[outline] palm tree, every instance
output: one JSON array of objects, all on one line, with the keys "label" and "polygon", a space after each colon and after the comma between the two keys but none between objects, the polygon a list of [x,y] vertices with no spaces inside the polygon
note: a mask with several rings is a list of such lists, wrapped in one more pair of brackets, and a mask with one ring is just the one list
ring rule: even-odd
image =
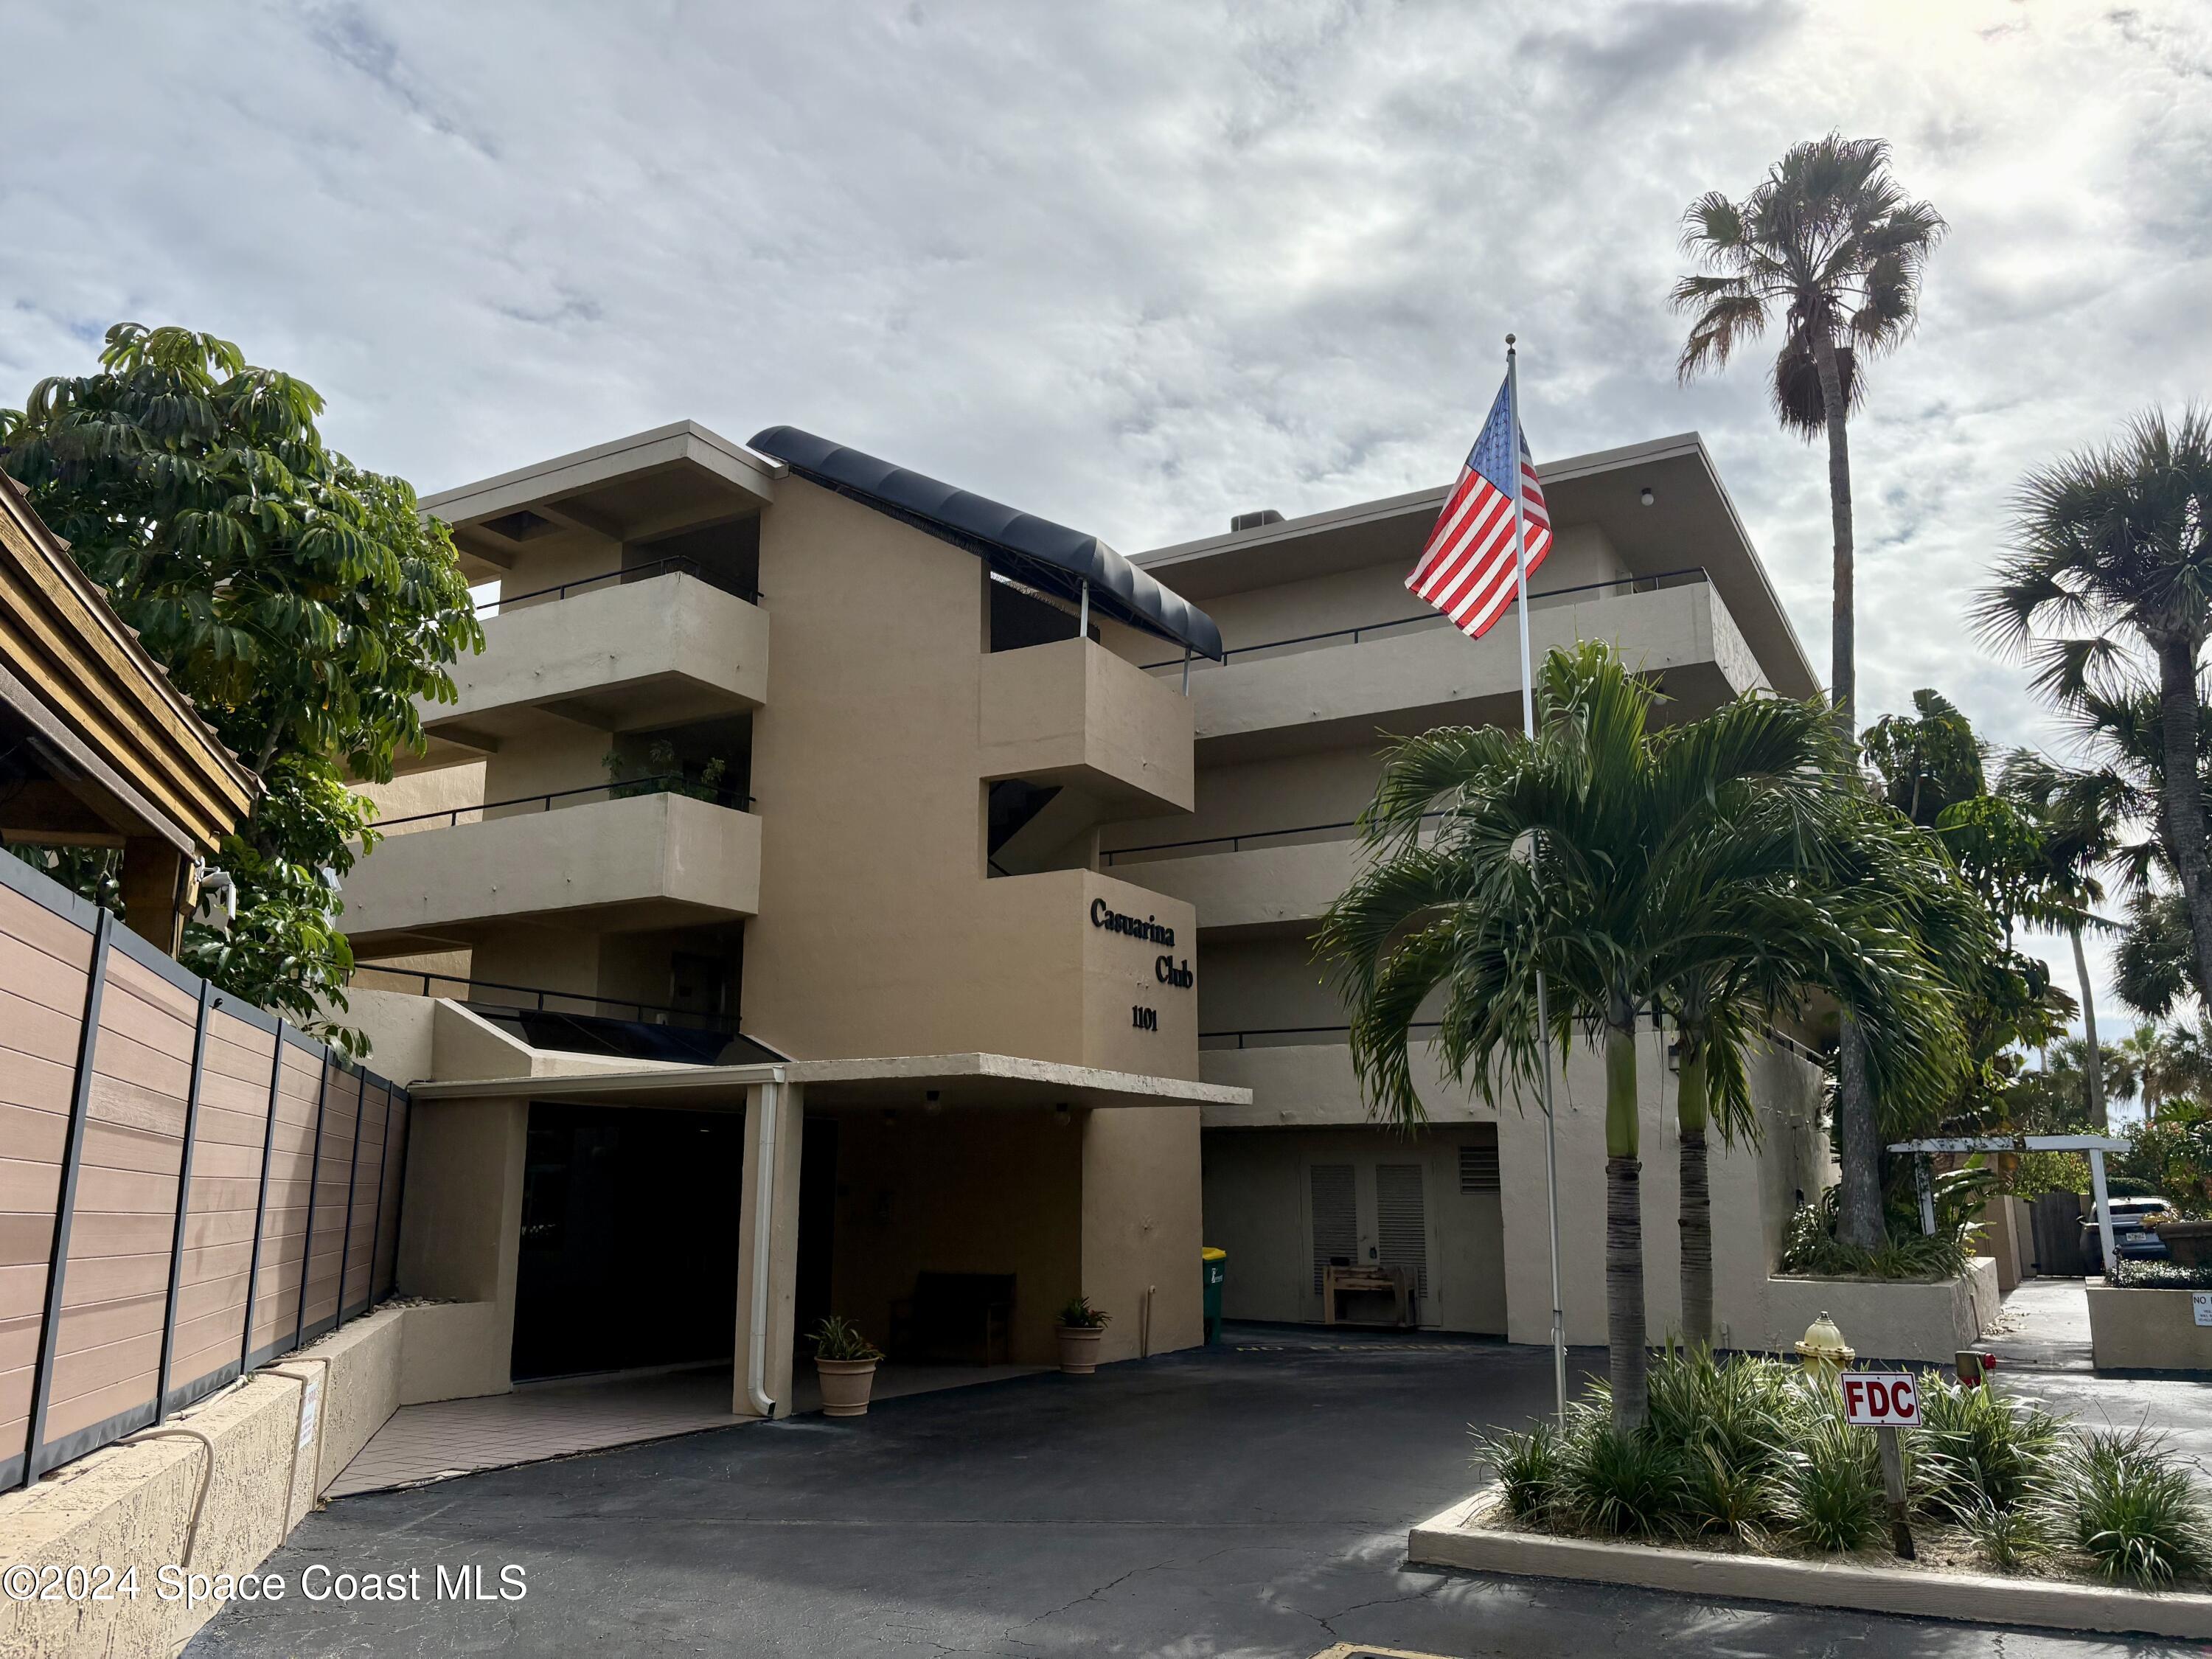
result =
[{"label": "palm tree", "polygon": [[2040,901],[2035,919],[2063,932],[2069,939],[2079,984],[2086,1049],[2084,1067],[2085,1100],[2092,1126],[2101,1133],[2109,1128],[2101,1046],[2099,1038],[2094,990],[2082,939],[2088,927],[2107,926],[2094,909],[2106,896],[2095,871],[2113,861],[2120,853],[2115,820],[2109,809],[2109,792],[2099,776],[2071,772],[2027,750],[2018,750],[2008,758],[2000,778],[1999,793],[2032,815],[2040,832],[2037,881]]},{"label": "palm tree", "polygon": [[2200,760],[2203,714],[2199,688],[2200,659],[2212,625],[2212,414],[2191,406],[2175,424],[2157,410],[2138,416],[2113,446],[2079,452],[2028,476],[2019,494],[2015,546],[1996,567],[1993,583],[1978,596],[1974,612],[1987,637],[2024,655],[2035,665],[2035,686],[2076,715],[2147,703],[2138,649],[2155,665],[2159,849],[2179,884],[2186,909],[2197,988],[2212,988],[2212,854]]},{"label": "palm tree", "polygon": [[[1397,744],[1361,826],[1373,860],[1330,909],[1317,939],[1351,1006],[1351,1048],[1372,1110],[1401,1126],[1425,1121],[1409,1062],[1412,1025],[1437,1001],[1436,1051],[1447,1075],[1491,1102],[1533,1082],[1550,1048],[1566,1049],[1577,1031],[1601,1044],[1606,1069],[1607,1327],[1614,1421],[1627,1427],[1644,1419],[1645,1353],[1636,1024],[1640,1013],[1671,1005],[1712,1067],[1685,1067],[1695,1118],[1717,1078],[1728,1114],[1747,1113],[1740,1055],[1754,1019],[1788,986],[1832,985],[1856,999],[1886,1034],[1883,1058],[1945,1053],[1942,1013],[1902,931],[1855,925],[1875,914],[1864,896],[1830,903],[1830,872],[1855,855],[1850,836],[1875,805],[1846,781],[1824,704],[1748,697],[1697,720],[1654,732],[1647,721],[1655,695],[1603,644],[1550,655],[1539,674],[1537,739],[1498,728],[1443,728]],[[1549,990],[1549,1030],[1539,1025],[1537,975]],[[1710,1305],[1710,1209],[1701,1224]]]},{"label": "palm tree", "polygon": [[[1741,203],[1714,191],[1692,203],[1684,217],[1683,248],[1705,269],[1677,283],[1672,303],[1693,319],[1677,365],[1681,381],[1725,366],[1738,346],[1763,334],[1778,310],[1783,317],[1783,341],[1768,383],[1776,411],[1785,430],[1827,439],[1833,554],[1831,693],[1844,741],[1852,736],[1855,699],[1854,527],[1847,429],[1849,412],[1863,402],[1865,363],[1900,343],[1916,322],[1921,273],[1947,225],[1929,203],[1907,198],[1890,174],[1887,142],[1828,137],[1796,144]],[[1882,1243],[1878,1129],[1864,1045],[1852,1010],[1846,1006],[1840,1030],[1838,1121],[1843,1178],[1841,1232],[1844,1241],[1870,1249]]]}]

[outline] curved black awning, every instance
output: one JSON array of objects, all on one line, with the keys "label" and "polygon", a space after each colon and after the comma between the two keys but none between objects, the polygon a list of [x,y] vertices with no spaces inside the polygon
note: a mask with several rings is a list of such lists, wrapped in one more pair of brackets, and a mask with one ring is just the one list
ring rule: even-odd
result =
[{"label": "curved black awning", "polygon": [[1073,601],[1087,580],[1093,608],[1106,615],[1211,658],[1220,659],[1224,649],[1218,628],[1204,611],[1163,586],[1099,538],[1024,513],[787,425],[767,428],[749,440],[750,448],[785,463],[799,475],[976,554],[1004,574]]}]

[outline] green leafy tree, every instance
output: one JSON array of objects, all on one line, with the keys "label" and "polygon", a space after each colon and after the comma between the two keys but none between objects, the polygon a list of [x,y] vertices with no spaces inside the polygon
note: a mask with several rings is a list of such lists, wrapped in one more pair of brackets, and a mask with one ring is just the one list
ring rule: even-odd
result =
[{"label": "green leafy tree", "polygon": [[326,1025],[320,1007],[342,1007],[353,959],[338,922],[337,879],[352,866],[351,842],[374,846],[368,808],[346,787],[348,776],[388,781],[395,752],[424,744],[415,700],[453,701],[449,665],[483,643],[455,552],[443,527],[423,520],[405,481],[362,470],[325,445],[315,424],[324,401],[305,381],[249,364],[231,342],[178,328],[120,324],[107,331],[98,374],[41,380],[21,411],[0,412],[0,465],[29,489],[33,503],[219,735],[263,781],[265,794],[219,855],[239,885],[236,924],[186,930],[185,961],[239,994],[362,1049],[360,1034]]},{"label": "green leafy tree", "polygon": [[[1849,742],[1855,709],[1855,532],[1847,419],[1863,401],[1866,363],[1907,338],[1917,318],[1920,277],[1947,225],[1929,203],[1908,198],[1890,173],[1887,142],[1830,136],[1795,145],[1743,201],[1711,191],[1692,204],[1684,218],[1683,248],[1704,268],[1677,283],[1672,303],[1692,319],[1677,367],[1681,380],[1725,367],[1739,347],[1762,336],[1778,313],[1783,340],[1768,381],[1774,406],[1784,430],[1826,440],[1833,547],[1831,691],[1840,732]],[[1882,1239],[1879,1131],[1864,1042],[1848,1005],[1840,1026],[1838,1115],[1843,1174],[1841,1210],[1845,1242],[1871,1250]]]},{"label": "green leafy tree", "polygon": [[[2191,407],[2177,422],[2155,411],[2136,417],[2118,443],[2077,453],[2029,475],[2020,492],[2013,546],[1976,602],[1976,616],[1989,639],[2026,657],[2034,668],[2033,685],[2096,732],[2121,734],[2138,745],[2124,763],[2155,775],[2159,859],[2172,872],[2186,911],[2195,987],[2212,988],[2212,859],[2203,770],[2205,713],[2199,684],[2204,642],[2212,632],[2212,413]],[[2156,731],[2155,767],[2144,767],[2140,739]]]},{"label": "green leafy tree", "polygon": [[[1793,983],[1837,986],[1858,1000],[1887,1036],[1876,1065],[1902,1073],[1954,1041],[1895,899],[1915,887],[1908,867],[1839,896],[1837,868],[1876,845],[1925,864],[1934,850],[1906,825],[1869,841],[1876,806],[1844,778],[1828,712],[1820,703],[1746,698],[1701,719],[1654,731],[1648,721],[1654,695],[1602,644],[1550,655],[1540,672],[1537,739],[1499,728],[1443,728],[1397,744],[1361,824],[1372,861],[1329,910],[1317,939],[1350,1005],[1352,1054],[1372,1109],[1385,1120],[1408,1126],[1425,1121],[1408,1056],[1413,1024],[1437,1001],[1436,1053],[1447,1076],[1492,1101],[1532,1087],[1550,1049],[1565,1054],[1578,1031],[1600,1043],[1606,1068],[1607,1331],[1615,1420],[1626,1426],[1643,1419],[1646,1363],[1636,1026],[1640,1012],[1704,998],[1691,1119],[1720,1091],[1725,1115],[1746,1113],[1741,1056],[1759,1012]],[[1538,975],[1547,982],[1549,1030],[1538,1019]]]},{"label": "green leafy tree", "polygon": [[1915,716],[1886,715],[1863,734],[1863,755],[1876,774],[1887,804],[1921,827],[1932,829],[1946,807],[1985,793],[1984,748],[1965,714],[1941,693],[1924,688],[1912,693]]}]

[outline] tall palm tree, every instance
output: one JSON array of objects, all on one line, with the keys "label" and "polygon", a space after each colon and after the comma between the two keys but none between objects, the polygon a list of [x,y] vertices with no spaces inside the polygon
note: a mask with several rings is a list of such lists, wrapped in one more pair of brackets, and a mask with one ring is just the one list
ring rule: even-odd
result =
[{"label": "tall palm tree", "polygon": [[2188,915],[2191,951],[2199,995],[2212,988],[2212,859],[2201,754],[2204,712],[2200,690],[2201,658],[2212,629],[2212,413],[2191,406],[2176,423],[2157,410],[2136,417],[2116,444],[2077,453],[2029,475],[2019,493],[2014,547],[1996,567],[1993,583],[1978,595],[1974,612],[1986,635],[2032,661],[2036,688],[2078,716],[2146,705],[2148,687],[2139,653],[2148,653],[2156,691],[2159,850],[2179,884]]},{"label": "tall palm tree", "polygon": [[[1643,1420],[1646,1358],[1636,1027],[1639,1013],[1684,1000],[1684,985],[1715,984],[1699,1054],[1717,1055],[1724,1098],[1736,1103],[1742,1029],[1769,986],[1791,979],[1833,985],[1859,1001],[1887,1035],[1881,1059],[1944,1052],[1943,1008],[1923,994],[1911,941],[1901,931],[1851,925],[1869,906],[1821,903],[1830,864],[1849,857],[1850,809],[1873,806],[1844,776],[1828,711],[1821,703],[1746,698],[1702,719],[1654,732],[1647,721],[1655,695],[1603,644],[1550,655],[1539,673],[1537,738],[1499,728],[1443,728],[1397,744],[1361,825],[1372,860],[1325,917],[1317,940],[1350,1004],[1352,1052],[1372,1110],[1401,1126],[1425,1121],[1409,1061],[1412,1024],[1437,1002],[1436,1052],[1447,1075],[1492,1103],[1533,1083],[1549,1048],[1566,1049],[1578,1032],[1601,1045],[1606,1070],[1607,1329],[1614,1417],[1625,1427]],[[1549,990],[1550,1030],[1540,1026],[1535,992],[1540,973]]]},{"label": "tall palm tree", "polygon": [[[1908,198],[1890,174],[1887,142],[1830,136],[1795,145],[1741,203],[1714,191],[1693,202],[1685,215],[1683,246],[1705,269],[1680,279],[1671,298],[1693,320],[1677,365],[1681,381],[1725,366],[1739,345],[1761,336],[1778,311],[1784,338],[1768,383],[1777,414],[1786,431],[1827,438],[1833,554],[1831,693],[1844,741],[1852,736],[1855,699],[1854,527],[1847,427],[1850,411],[1863,402],[1865,363],[1903,342],[1917,320],[1921,273],[1947,225],[1929,203]],[[1844,1241],[1871,1249],[1882,1242],[1879,1137],[1863,1038],[1848,1006],[1841,1024],[1838,1116],[1844,1176],[1840,1227]]]}]

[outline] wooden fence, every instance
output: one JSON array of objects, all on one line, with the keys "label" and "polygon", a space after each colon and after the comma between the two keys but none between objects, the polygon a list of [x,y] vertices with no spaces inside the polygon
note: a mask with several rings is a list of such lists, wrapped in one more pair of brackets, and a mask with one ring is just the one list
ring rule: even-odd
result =
[{"label": "wooden fence", "polygon": [[0,853],[0,1489],[32,1483],[44,1472],[147,1425],[366,1310],[390,1290],[395,1268],[408,1105],[406,1092],[282,1021],[191,975],[108,915],[9,854]]}]

